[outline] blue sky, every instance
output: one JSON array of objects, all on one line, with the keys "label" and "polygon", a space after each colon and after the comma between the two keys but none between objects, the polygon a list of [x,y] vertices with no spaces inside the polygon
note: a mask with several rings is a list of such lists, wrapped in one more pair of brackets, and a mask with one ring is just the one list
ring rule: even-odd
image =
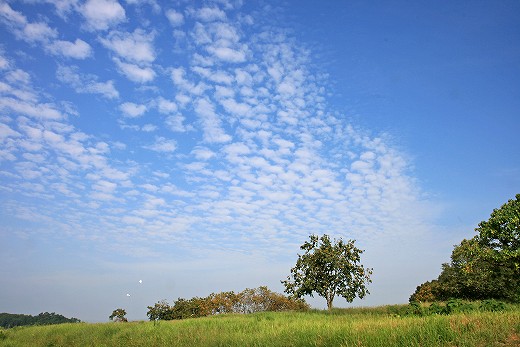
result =
[{"label": "blue sky", "polygon": [[[354,305],[404,304],[417,285],[438,275],[441,263],[447,262],[453,245],[473,235],[478,222],[520,191],[519,121],[520,97],[520,3],[513,1],[367,3],[363,1],[297,2],[188,1],[30,0],[0,2],[0,258],[1,312],[23,313],[55,312],[89,321],[105,321],[114,308],[124,307],[130,319],[145,319],[146,307],[160,301],[267,285],[277,292],[296,260],[298,248],[312,232],[355,240],[365,250],[363,262],[374,270],[370,296]],[[326,307],[322,298],[309,299],[314,307]]]}]

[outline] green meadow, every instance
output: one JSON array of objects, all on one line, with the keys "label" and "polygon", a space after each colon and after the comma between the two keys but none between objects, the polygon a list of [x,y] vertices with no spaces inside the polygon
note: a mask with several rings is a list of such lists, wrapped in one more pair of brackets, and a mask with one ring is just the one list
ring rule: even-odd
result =
[{"label": "green meadow", "polygon": [[37,347],[66,346],[383,346],[520,346],[520,307],[516,306],[500,312],[481,312],[477,311],[447,315],[405,316],[398,315],[404,306],[386,306],[374,308],[335,309],[331,312],[314,310],[303,312],[265,312],[250,314],[225,314],[201,318],[156,322],[102,323],[72,323],[48,326],[21,327],[0,331],[0,346],[20,347],[25,346]]}]

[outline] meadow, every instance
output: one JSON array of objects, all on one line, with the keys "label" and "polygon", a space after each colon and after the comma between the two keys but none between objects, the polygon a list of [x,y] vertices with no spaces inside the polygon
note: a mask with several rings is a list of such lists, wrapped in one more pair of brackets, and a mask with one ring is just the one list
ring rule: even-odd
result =
[{"label": "meadow", "polygon": [[48,326],[21,327],[0,331],[0,346],[35,346],[175,346],[385,346],[520,346],[520,308],[517,306],[501,312],[479,312],[457,313],[448,315],[400,316],[403,306],[396,305],[373,308],[336,309],[331,312],[314,310],[303,312],[263,312],[251,314],[225,314],[201,318],[157,322],[101,323],[71,323]]}]

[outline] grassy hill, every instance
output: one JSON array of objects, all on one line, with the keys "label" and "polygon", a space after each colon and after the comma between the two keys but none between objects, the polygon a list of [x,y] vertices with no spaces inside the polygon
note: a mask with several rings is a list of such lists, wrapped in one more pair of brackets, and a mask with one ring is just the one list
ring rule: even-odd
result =
[{"label": "grassy hill", "polygon": [[54,346],[385,346],[520,346],[520,311],[519,307],[500,312],[474,312],[448,315],[402,316],[391,312],[399,312],[399,306],[386,306],[377,308],[335,310],[331,313],[324,311],[292,312],[266,312],[247,315],[230,314],[202,318],[159,322],[101,323],[97,324],[79,323],[47,326],[20,327],[7,330],[0,330],[0,346],[43,346],[47,347]]}]

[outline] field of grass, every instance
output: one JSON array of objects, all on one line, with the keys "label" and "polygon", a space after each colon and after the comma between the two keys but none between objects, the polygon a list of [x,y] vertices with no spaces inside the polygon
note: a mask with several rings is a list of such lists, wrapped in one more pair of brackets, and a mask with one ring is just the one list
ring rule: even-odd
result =
[{"label": "field of grass", "polygon": [[93,324],[81,323],[13,328],[8,330],[0,330],[0,346],[43,346],[47,347],[54,346],[385,346],[520,346],[520,308],[499,312],[473,312],[464,314],[417,316],[400,316],[390,312],[397,311],[398,307],[380,307],[382,308],[336,310],[330,313],[325,311],[293,312],[268,312],[245,315],[222,315],[203,318],[157,322],[103,323]]}]

